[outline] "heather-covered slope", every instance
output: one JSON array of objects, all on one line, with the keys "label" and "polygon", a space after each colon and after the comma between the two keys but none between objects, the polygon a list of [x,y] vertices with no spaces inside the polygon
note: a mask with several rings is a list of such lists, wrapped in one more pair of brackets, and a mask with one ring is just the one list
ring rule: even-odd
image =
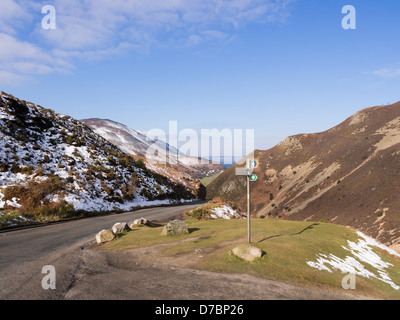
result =
[{"label": "heather-covered slope", "polygon": [[[253,213],[267,218],[316,221],[323,220],[354,227],[376,238],[385,244],[394,245],[400,244],[400,102],[392,105],[373,107],[361,110],[337,126],[327,131],[314,134],[301,134],[289,137],[276,146],[266,151],[255,150],[255,158],[261,163],[255,171],[259,179],[251,184],[251,204]],[[231,200],[237,199],[243,208],[245,205],[246,183],[243,177],[235,176],[235,167],[231,167],[213,181],[207,188],[207,197],[222,196]]]},{"label": "heather-covered slope", "polygon": [[101,211],[128,210],[133,207],[174,201],[196,199],[197,190],[191,189],[147,169],[143,161],[133,159],[79,121],[34,104],[22,101],[8,94],[1,93],[0,98],[0,209],[16,209],[28,215],[66,213],[81,210],[96,212]]}]

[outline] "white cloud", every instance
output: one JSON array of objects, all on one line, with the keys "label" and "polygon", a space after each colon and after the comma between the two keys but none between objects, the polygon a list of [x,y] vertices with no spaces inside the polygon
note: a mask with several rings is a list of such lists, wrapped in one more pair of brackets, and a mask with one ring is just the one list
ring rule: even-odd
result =
[{"label": "white cloud", "polygon": [[[150,0],[68,0],[54,0],[50,3],[56,8],[56,30],[45,30],[41,28],[41,10],[42,2],[35,0],[30,1],[18,0],[0,0],[0,12],[7,12],[0,24],[0,68],[3,78],[14,71],[19,76],[67,70],[72,67],[76,59],[100,59],[133,50],[146,50],[155,45],[181,46],[182,44],[194,46],[209,41],[228,41],[233,38],[238,28],[250,23],[267,23],[273,21],[284,21],[288,14],[287,5],[296,0]],[[24,34],[24,39],[35,39],[34,43],[21,40],[18,36],[17,28],[33,19],[36,27],[28,35]]]},{"label": "white cloud", "polygon": [[21,41],[10,35],[4,33],[0,33],[0,84],[15,85],[21,81],[29,79],[34,75],[55,72],[66,71],[72,66],[65,61],[65,60],[58,58],[42,49],[36,45],[26,41]]},{"label": "white cloud", "polygon": [[14,72],[5,71],[0,69],[0,85],[4,86],[5,85],[10,86],[14,86],[18,85],[23,82],[28,80],[28,76],[22,75],[17,74]]},{"label": "white cloud", "polygon": [[21,25],[22,21],[28,21],[32,19],[31,15],[28,11],[26,7],[17,3],[13,0],[0,0],[0,10],[1,14],[0,25],[0,32],[6,32],[11,34],[15,34],[15,28]]},{"label": "white cloud", "polygon": [[33,57],[37,58],[47,56],[40,48],[35,45],[25,41],[20,41],[14,37],[10,35],[4,33],[0,33],[0,42],[1,46],[0,55],[0,61],[6,62],[18,59],[32,58]]}]

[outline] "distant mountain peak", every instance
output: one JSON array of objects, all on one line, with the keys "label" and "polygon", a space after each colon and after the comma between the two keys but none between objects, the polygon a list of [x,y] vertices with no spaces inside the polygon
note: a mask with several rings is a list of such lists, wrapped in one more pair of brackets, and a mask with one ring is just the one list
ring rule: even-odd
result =
[{"label": "distant mountain peak", "polygon": [[[199,178],[221,172],[225,169],[223,165],[214,163],[199,157],[190,157],[183,154],[177,149],[171,146],[167,142],[160,140],[155,140],[148,137],[145,132],[132,129],[123,124],[110,120],[92,118],[80,120],[87,125],[95,132],[112,143],[126,153],[135,156],[141,157],[149,161],[172,165],[178,170],[189,174],[196,178]],[[156,145],[157,153],[147,152]]]}]

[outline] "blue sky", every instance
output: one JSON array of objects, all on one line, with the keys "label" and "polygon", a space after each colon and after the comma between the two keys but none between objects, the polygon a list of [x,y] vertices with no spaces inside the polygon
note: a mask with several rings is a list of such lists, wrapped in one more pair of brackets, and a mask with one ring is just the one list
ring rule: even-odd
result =
[{"label": "blue sky", "polygon": [[[255,148],[264,149],[271,147],[289,135],[327,130],[362,108],[400,101],[400,2],[396,0],[371,1],[367,0],[205,0],[201,1],[167,0],[107,1],[103,0],[37,1],[1,0],[0,11],[4,17],[0,25],[0,90],[78,119],[95,117],[111,119],[125,124],[134,129],[147,130],[154,128],[168,129],[169,121],[178,121],[178,129],[255,129]],[[357,24],[355,30],[343,30],[342,25],[342,7],[346,5],[353,5],[356,10]],[[56,7],[56,30],[42,28],[42,7],[48,4]]]}]

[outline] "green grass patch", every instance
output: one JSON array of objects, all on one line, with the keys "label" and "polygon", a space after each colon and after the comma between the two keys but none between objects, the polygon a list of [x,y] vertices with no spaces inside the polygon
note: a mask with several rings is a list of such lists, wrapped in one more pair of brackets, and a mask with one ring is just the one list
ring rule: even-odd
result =
[{"label": "green grass patch", "polygon": [[[250,263],[244,261],[229,253],[237,244],[247,242],[247,221],[242,219],[224,220],[203,220],[187,219],[190,234],[170,236],[161,236],[162,226],[150,228],[146,227],[136,229],[127,233],[116,240],[100,246],[104,250],[123,250],[159,244],[169,244],[160,249],[162,255],[172,257],[187,254],[189,260],[191,255],[200,250],[203,256],[193,267],[201,269],[223,272],[238,273],[244,273],[269,279],[282,281],[300,285],[342,291],[342,279],[346,274],[332,269],[332,273],[315,269],[308,265],[306,261],[316,261],[316,254],[332,254],[342,259],[352,254],[342,246],[348,246],[348,241],[356,241],[360,238],[353,229],[328,223],[316,222],[305,222],[263,219],[251,219],[252,245],[261,249],[266,253],[262,258]],[[347,291],[356,294],[376,297],[386,299],[400,299],[400,291],[394,289],[388,284],[376,279],[356,276],[356,289]],[[388,273],[394,283],[400,284],[400,259],[391,255],[380,249],[374,250],[383,260],[392,264]],[[378,274],[376,270],[366,263],[362,263],[364,267],[374,273]]]},{"label": "green grass patch", "polygon": [[0,214],[0,229],[5,229],[11,227],[25,225],[30,225],[35,224],[38,222],[36,220],[31,217],[22,215],[17,211],[15,210],[3,210]]},{"label": "green grass patch", "polygon": [[221,173],[216,173],[216,174],[200,179],[200,182],[205,186],[209,185],[213,180],[218,177]]}]

